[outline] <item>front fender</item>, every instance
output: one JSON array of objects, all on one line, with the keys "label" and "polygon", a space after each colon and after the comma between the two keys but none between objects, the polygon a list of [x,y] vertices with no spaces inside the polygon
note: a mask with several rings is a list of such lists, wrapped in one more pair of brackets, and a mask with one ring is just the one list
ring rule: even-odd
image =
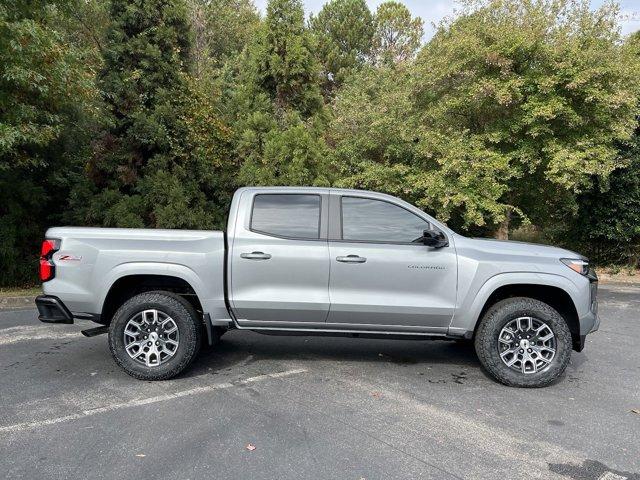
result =
[{"label": "front fender", "polygon": [[478,287],[474,282],[458,301],[458,305],[449,328],[449,334],[457,336],[464,335],[474,330],[484,307],[491,294],[499,288],[510,285],[529,284],[560,288],[568,294],[580,315],[580,288],[573,282],[562,275],[536,272],[510,272],[496,274],[482,283],[478,282]]}]

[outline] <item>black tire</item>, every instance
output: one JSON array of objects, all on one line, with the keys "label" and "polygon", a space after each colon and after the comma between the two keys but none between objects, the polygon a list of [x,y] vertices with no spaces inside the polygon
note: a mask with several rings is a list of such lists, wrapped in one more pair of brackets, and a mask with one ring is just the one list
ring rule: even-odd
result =
[{"label": "black tire", "polygon": [[[190,304],[177,295],[170,292],[160,291],[152,291],[139,294],[126,301],[117,311],[113,317],[109,329],[109,342],[110,350],[117,364],[130,375],[140,380],[164,380],[172,378],[188,368],[198,354],[202,339],[202,324],[198,321],[196,312]],[[179,343],[174,355],[165,362],[159,365],[148,367],[131,358],[125,349],[124,330],[129,320],[138,313],[150,309],[156,309],[170,316],[178,327],[179,337]]]},{"label": "black tire", "polygon": [[[572,348],[572,337],[565,319],[554,309],[545,303],[531,298],[521,297],[515,297],[503,300],[490,307],[482,319],[475,336],[475,348],[480,361],[485,370],[495,379],[508,386],[534,388],[547,386],[561,376],[569,362]],[[498,338],[503,327],[518,317],[533,317],[542,321],[547,324],[554,334],[556,339],[556,352],[550,364],[544,370],[533,373],[522,373],[507,366],[500,357]]]}]

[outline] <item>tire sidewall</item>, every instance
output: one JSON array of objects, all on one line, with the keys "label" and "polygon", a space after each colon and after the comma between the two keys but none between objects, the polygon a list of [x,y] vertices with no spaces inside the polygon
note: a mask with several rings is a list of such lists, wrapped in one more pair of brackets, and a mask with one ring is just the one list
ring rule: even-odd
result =
[{"label": "tire sidewall", "polygon": [[[548,305],[540,301],[527,298],[512,298],[499,302],[490,308],[483,319],[476,336],[476,350],[483,367],[500,382],[510,386],[529,387],[540,387],[548,385],[557,379],[564,371],[569,361],[572,347],[572,341],[571,334],[565,320],[558,312]],[[550,365],[544,371],[531,374],[520,373],[507,366],[500,357],[498,337],[503,327],[518,317],[533,317],[546,323],[553,332],[556,339],[556,353]]]},{"label": "tire sidewall", "polygon": [[[197,354],[201,337],[193,309],[184,304],[182,300],[170,294],[157,292],[150,292],[137,295],[126,302],[118,309],[111,322],[109,330],[109,344],[111,352],[118,364],[129,374],[139,379],[154,380],[168,379],[176,375],[188,367]],[[156,309],[170,316],[177,325],[179,334],[179,343],[175,355],[159,366],[148,367],[131,358],[125,349],[124,330],[129,320],[142,311],[151,309]]]}]

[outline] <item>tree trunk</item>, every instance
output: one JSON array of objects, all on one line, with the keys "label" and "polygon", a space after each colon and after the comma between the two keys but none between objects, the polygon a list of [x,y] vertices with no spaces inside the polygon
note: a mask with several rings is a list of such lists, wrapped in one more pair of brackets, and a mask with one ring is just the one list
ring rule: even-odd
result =
[{"label": "tree trunk", "polygon": [[494,233],[494,238],[501,240],[508,240],[509,236],[509,228],[511,217],[511,211],[509,210],[506,214],[505,218],[498,226],[498,227]]}]

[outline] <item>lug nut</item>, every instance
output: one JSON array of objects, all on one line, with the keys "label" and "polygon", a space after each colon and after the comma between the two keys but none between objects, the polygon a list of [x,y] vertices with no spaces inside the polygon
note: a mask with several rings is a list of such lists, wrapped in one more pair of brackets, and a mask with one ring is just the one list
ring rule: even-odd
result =
[{"label": "lug nut", "polygon": [[531,347],[530,349],[529,347],[528,352],[531,353],[532,351]]},{"label": "lug nut", "polygon": [[147,345],[150,346],[152,345],[152,342],[148,342]]}]

